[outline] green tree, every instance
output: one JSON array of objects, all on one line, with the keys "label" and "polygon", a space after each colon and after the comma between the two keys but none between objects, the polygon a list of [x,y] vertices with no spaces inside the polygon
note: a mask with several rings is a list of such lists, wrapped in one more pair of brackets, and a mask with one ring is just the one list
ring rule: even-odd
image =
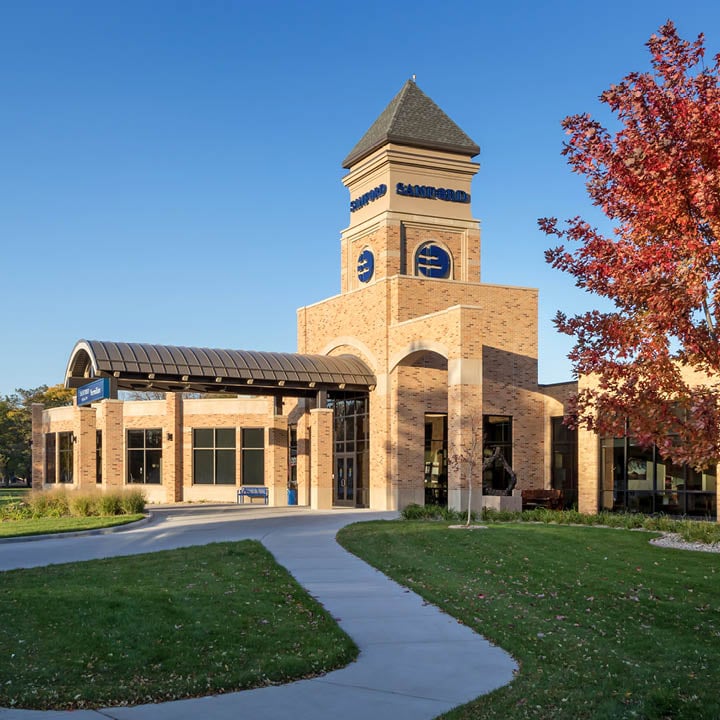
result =
[{"label": "green tree", "polygon": [[46,408],[71,404],[74,391],[59,384],[50,387],[44,385],[31,389],[17,389],[13,394],[0,397],[0,478],[9,479],[16,476],[28,480],[31,475],[32,460],[31,451],[32,422],[31,409],[33,403],[42,403]]}]

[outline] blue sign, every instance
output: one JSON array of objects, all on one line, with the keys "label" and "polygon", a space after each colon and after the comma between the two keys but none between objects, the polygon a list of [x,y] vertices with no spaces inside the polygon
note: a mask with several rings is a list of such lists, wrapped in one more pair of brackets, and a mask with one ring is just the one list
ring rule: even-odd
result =
[{"label": "blue sign", "polygon": [[82,406],[110,397],[110,382],[109,378],[100,378],[77,389],[77,405]]},{"label": "blue sign", "polygon": [[448,278],[450,273],[450,256],[447,251],[435,244],[427,244],[420,248],[416,256],[416,267],[418,274],[431,278]]},{"label": "blue sign", "polygon": [[368,249],[364,249],[359,255],[357,265],[357,275],[360,282],[367,283],[372,278],[374,271],[374,257],[372,251]]},{"label": "blue sign", "polygon": [[385,195],[387,191],[387,187],[384,183],[355,199],[350,202],[350,211],[354,212]]},{"label": "blue sign", "polygon": [[432,186],[424,186],[400,183],[396,184],[396,192],[398,195],[430,199],[437,199],[451,202],[464,203],[470,203],[470,194],[461,190],[454,190],[443,188],[436,188]]}]

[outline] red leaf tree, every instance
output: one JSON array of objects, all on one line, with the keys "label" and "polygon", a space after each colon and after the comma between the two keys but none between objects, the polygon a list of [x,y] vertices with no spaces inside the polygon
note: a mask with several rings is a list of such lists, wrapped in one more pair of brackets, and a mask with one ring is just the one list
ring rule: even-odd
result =
[{"label": "red leaf tree", "polygon": [[574,172],[584,175],[590,198],[612,222],[613,236],[604,235],[577,216],[560,228],[555,217],[539,220],[542,231],[561,240],[559,245],[545,253],[549,264],[574,276],[578,286],[613,301],[613,312],[594,311],[570,317],[559,311],[554,322],[560,331],[576,338],[570,357],[577,376],[592,376],[595,382],[582,386],[569,412],[572,423],[605,435],[622,436],[627,428],[642,445],[656,444],[665,456],[700,467],[720,460],[720,90],[720,53],[705,67],[703,34],[692,43],[681,39],[670,20],[647,42],[652,58],[652,72],[631,74],[599,96],[619,120],[619,131],[614,134],[584,113],[566,118],[562,123],[569,137],[562,150]]}]

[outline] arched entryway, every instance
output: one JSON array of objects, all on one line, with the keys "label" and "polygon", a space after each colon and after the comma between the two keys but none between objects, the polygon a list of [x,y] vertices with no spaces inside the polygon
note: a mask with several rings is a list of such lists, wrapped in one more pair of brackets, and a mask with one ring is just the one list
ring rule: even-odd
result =
[{"label": "arched entryway", "polygon": [[435,349],[422,348],[411,351],[396,363],[391,373],[392,401],[396,411],[392,414],[397,442],[393,455],[393,473],[398,479],[398,488],[401,501],[448,506],[448,359]]}]

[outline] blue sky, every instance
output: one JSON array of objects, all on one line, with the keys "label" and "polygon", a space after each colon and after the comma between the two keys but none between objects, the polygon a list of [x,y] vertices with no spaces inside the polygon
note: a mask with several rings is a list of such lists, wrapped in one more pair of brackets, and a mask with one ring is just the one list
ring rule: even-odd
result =
[{"label": "blue sky", "polygon": [[0,0],[0,271],[1,313],[0,394],[62,381],[70,350],[79,338],[285,351],[296,350],[296,309],[339,292],[339,233],[350,217],[341,161],[412,73],[420,87],[481,146],[481,169],[473,184],[473,214],[483,222],[482,278],[485,282],[536,287],[540,289],[540,381],[570,380],[569,339],[557,336],[550,320],[558,308],[571,312],[595,306],[597,300],[576,290],[571,279],[544,265],[545,238],[537,229],[537,217],[582,215],[603,222],[587,200],[581,179],[571,174],[561,156],[563,116],[588,111],[606,121],[598,94],[630,71],[648,69],[647,38],[669,17],[687,39],[705,31],[709,53],[720,52],[720,2],[702,1],[516,2],[277,2],[130,0],[116,3],[72,0]]}]

